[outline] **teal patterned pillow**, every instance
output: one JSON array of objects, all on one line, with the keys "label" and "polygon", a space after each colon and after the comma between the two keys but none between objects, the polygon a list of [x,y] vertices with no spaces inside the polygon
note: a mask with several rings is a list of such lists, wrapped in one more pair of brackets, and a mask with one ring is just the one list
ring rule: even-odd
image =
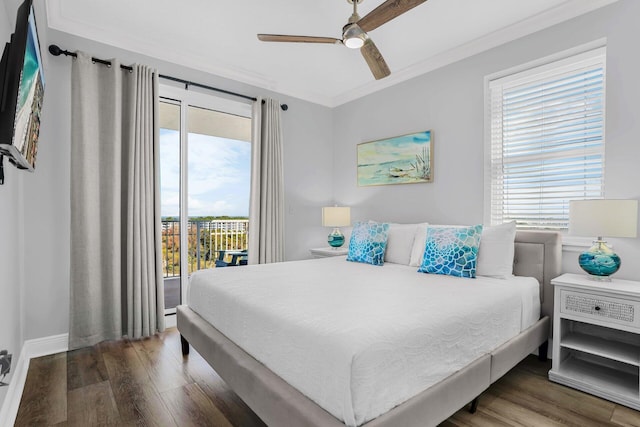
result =
[{"label": "teal patterned pillow", "polygon": [[422,272],[472,278],[476,278],[476,267],[478,250],[482,231],[482,225],[467,227],[429,227],[427,231],[427,240],[422,263],[418,271]]},{"label": "teal patterned pillow", "polygon": [[354,226],[351,236],[347,261],[360,262],[375,265],[383,265],[388,236],[389,223],[378,223],[370,221],[371,222],[357,222]]}]

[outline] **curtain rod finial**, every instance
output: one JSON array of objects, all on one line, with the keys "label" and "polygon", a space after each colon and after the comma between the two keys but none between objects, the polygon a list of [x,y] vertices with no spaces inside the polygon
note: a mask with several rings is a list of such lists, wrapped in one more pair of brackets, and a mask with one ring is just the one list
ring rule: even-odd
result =
[{"label": "curtain rod finial", "polygon": [[58,45],[52,44],[48,47],[48,52],[54,56],[58,56],[63,55],[68,56],[77,57],[76,53],[61,49]]},{"label": "curtain rod finial", "polygon": [[54,44],[50,44],[52,45],[49,45],[48,49],[51,54],[55,56],[60,56],[62,53],[62,49],[60,49],[60,47]]},{"label": "curtain rod finial", "polygon": [[283,111],[287,111],[289,107],[288,106],[287,104],[283,104],[282,103],[281,108]]}]

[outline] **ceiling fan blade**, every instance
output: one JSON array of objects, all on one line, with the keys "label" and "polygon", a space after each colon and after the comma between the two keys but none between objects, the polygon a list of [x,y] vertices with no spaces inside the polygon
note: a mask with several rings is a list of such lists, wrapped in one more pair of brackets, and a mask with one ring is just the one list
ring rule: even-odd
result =
[{"label": "ceiling fan blade", "polygon": [[369,37],[360,50],[376,80],[389,76],[391,73],[387,64],[373,41]]},{"label": "ceiling fan blade", "polygon": [[328,37],[299,36],[293,35],[264,34],[263,34],[258,34],[257,36],[259,40],[269,42],[288,42],[311,43],[319,43],[338,44],[342,43],[342,40],[334,38]]},{"label": "ceiling fan blade", "polygon": [[428,0],[387,0],[357,22],[358,25],[363,31],[368,32],[373,30],[413,8],[427,1]]}]

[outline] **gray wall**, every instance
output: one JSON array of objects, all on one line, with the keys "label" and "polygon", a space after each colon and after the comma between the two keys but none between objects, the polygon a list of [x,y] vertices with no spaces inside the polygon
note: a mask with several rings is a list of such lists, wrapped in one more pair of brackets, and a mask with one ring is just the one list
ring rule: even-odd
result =
[{"label": "gray wall", "polygon": [[[21,293],[24,289],[23,272],[23,190],[23,179],[24,173],[17,170],[5,160],[5,184],[0,187],[0,222],[3,226],[0,238],[0,326],[0,350],[6,349],[13,357],[13,372],[23,344],[23,317]],[[16,9],[12,3],[7,3],[3,1],[0,5],[0,48],[4,48],[4,44],[9,41],[15,22]],[[8,387],[0,387],[0,407],[2,406]],[[12,378],[8,375],[7,379],[10,383]]]},{"label": "gray wall", "polygon": [[[606,193],[608,197],[640,198],[640,168],[633,167],[640,155],[638,110],[636,105],[640,92],[637,74],[640,64],[635,43],[640,35],[632,17],[640,16],[640,1],[622,0],[611,6],[451,65],[332,110],[323,107],[129,52],[53,31],[41,32],[43,47],[53,42],[69,50],[81,49],[103,58],[118,57],[123,63],[142,62],[156,67],[164,73],[252,95],[269,95],[289,104],[290,110],[283,113],[285,141],[286,254],[290,260],[308,257],[308,247],[323,245],[327,231],[320,226],[320,206],[335,202],[353,206],[353,220],[372,218],[405,222],[428,220],[433,223],[480,223],[483,217],[483,79],[485,75],[602,37],[608,37],[607,128],[607,160]],[[33,175],[8,169],[7,184],[0,189],[0,223],[17,225],[7,228],[0,242],[1,291],[3,304],[0,320],[11,319],[9,331],[0,327],[0,346],[4,339],[11,345],[20,347],[23,339],[44,337],[68,332],[70,199],[69,153],[70,149],[70,59],[45,55],[46,87],[37,169]],[[356,186],[355,157],[356,143],[431,128],[435,137],[435,182],[431,184],[360,188]],[[640,253],[639,240],[618,240],[613,242],[624,261],[619,277],[640,279],[640,265],[632,265]],[[565,256],[565,270],[574,271],[576,253]],[[4,0],[8,10],[9,17],[15,15],[14,0]],[[37,9],[39,23],[45,22],[44,7]],[[25,310],[20,310],[20,289],[24,292]],[[0,30],[8,24],[0,19]]]},{"label": "gray wall", "polygon": [[[333,112],[334,170],[334,195],[340,203],[353,206],[353,220],[373,219],[402,222],[426,221],[445,224],[470,224],[483,222],[484,76],[605,37],[607,42],[606,198],[640,198],[640,169],[637,165],[640,158],[640,123],[638,119],[640,92],[638,43],[640,31],[636,18],[640,16],[640,2],[636,0],[622,0],[607,7],[493,49],[336,108]],[[434,183],[424,184],[372,187],[356,187],[356,147],[358,143],[427,129],[433,130],[435,145]],[[640,239],[610,239],[624,263],[616,277],[640,280],[640,244]],[[577,272],[577,252],[567,252],[563,258],[565,271]]]},{"label": "gray wall", "polygon": [[[46,53],[46,72],[47,84],[43,109],[38,162],[35,174],[25,177],[24,188],[29,197],[25,202],[25,222],[30,225],[25,229],[25,258],[38,267],[25,269],[27,307],[25,329],[26,339],[48,336],[68,332],[69,303],[70,225],[70,83],[71,57],[53,57]],[[331,135],[331,112],[328,108],[192,70],[126,51],[51,30],[47,32],[43,48],[52,42],[70,50],[82,50],[101,58],[119,58],[123,64],[138,62],[156,67],[162,74],[174,76],[253,96],[262,95],[272,96],[289,105],[289,111],[283,112],[286,218],[286,257],[290,260],[308,258],[308,248],[323,240],[325,231],[320,225],[320,206],[332,201],[332,153],[327,149]]]}]

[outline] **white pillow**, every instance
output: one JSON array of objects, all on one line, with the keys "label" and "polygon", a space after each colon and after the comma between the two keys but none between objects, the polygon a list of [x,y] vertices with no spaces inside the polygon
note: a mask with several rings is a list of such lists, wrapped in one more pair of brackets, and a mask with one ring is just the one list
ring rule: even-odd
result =
[{"label": "white pillow", "polygon": [[428,223],[420,223],[422,224],[417,224],[417,228],[414,240],[410,258],[409,266],[415,267],[419,267],[421,265],[423,256],[425,251]]},{"label": "white pillow", "polygon": [[513,220],[512,222],[494,226],[488,226],[483,228],[478,254],[476,271],[476,275],[493,277],[505,279],[513,275],[514,247],[514,243],[516,231],[516,224]]},{"label": "white pillow", "polygon": [[396,263],[396,264],[409,265],[412,250],[418,224],[400,224],[390,223],[388,233],[387,245],[384,258],[385,262]]}]

